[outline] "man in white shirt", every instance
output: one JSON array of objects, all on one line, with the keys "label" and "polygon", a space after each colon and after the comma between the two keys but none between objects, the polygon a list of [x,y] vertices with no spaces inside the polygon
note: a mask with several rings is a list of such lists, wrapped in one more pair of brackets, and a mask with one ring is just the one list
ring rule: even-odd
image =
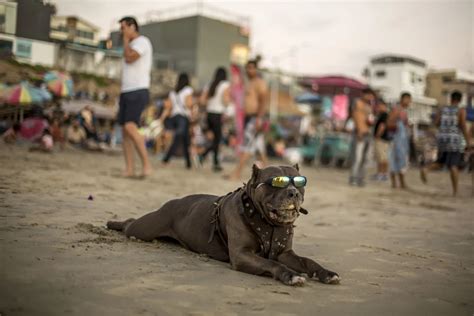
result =
[{"label": "man in white shirt", "polygon": [[152,63],[152,46],[148,38],[139,34],[139,28],[136,20],[132,17],[124,17],[119,21],[123,38],[124,61],[122,72],[122,84],[119,104],[118,121],[123,128],[123,147],[126,165],[124,176],[134,176],[133,150],[136,149],[142,161],[142,176],[146,176],[150,174],[152,170],[148,157],[143,136],[139,134],[138,130],[141,114],[149,102],[149,97],[150,75]]}]

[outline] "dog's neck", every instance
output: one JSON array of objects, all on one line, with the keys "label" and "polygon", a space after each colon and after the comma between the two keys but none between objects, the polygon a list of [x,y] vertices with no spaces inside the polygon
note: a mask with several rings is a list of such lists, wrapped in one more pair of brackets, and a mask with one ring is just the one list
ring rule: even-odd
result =
[{"label": "dog's neck", "polygon": [[261,217],[263,221],[265,221],[268,225],[273,226],[277,226],[276,224],[272,223],[272,222],[266,215],[261,204],[262,203],[255,203],[253,198],[252,191],[251,183],[246,183],[248,184],[244,184],[243,190],[243,194],[248,200],[249,206],[243,205],[245,211],[246,207],[247,208],[252,210]]}]

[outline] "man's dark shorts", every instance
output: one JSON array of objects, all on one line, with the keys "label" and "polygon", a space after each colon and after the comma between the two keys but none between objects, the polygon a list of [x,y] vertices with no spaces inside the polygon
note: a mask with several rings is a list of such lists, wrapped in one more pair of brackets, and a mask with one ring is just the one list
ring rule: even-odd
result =
[{"label": "man's dark shorts", "polygon": [[442,153],[438,153],[438,158],[436,162],[439,164],[444,165],[449,168],[454,167],[460,167],[462,164],[463,154],[460,152],[440,152]]},{"label": "man's dark shorts", "polygon": [[143,111],[149,102],[149,89],[141,89],[128,92],[121,93],[119,100],[119,109],[117,117],[118,122],[121,126],[128,122],[135,122],[139,127],[141,115]]}]

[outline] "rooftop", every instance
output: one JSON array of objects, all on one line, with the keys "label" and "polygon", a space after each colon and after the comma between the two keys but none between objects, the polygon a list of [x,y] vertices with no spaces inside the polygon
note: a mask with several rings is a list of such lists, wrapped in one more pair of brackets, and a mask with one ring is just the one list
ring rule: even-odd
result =
[{"label": "rooftop", "polygon": [[[144,13],[135,16],[141,25],[167,21],[196,16],[202,16],[218,20],[225,23],[236,25],[248,30],[250,26],[250,18],[247,16],[237,14],[211,5],[199,2],[197,3],[191,3],[184,5],[161,10],[150,10]],[[117,22],[115,19],[112,24],[114,29],[117,29]]]},{"label": "rooftop", "polygon": [[426,67],[426,62],[423,60],[410,56],[406,55],[390,54],[380,54],[382,55],[378,55],[371,58],[371,63],[374,64],[386,64],[403,63],[405,62],[414,64],[422,67]]}]

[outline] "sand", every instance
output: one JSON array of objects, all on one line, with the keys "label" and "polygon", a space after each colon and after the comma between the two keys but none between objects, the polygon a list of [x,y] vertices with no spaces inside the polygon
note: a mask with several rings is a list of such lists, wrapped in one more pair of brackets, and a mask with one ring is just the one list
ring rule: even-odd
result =
[{"label": "sand", "polygon": [[449,196],[449,179],[446,173],[432,174],[429,186],[422,185],[415,171],[408,173],[409,191],[392,190],[388,184],[369,183],[364,189],[347,186],[347,171],[328,168],[302,167],[302,172],[309,180],[304,204],[311,214],[299,218],[296,222],[294,248],[297,253],[314,259],[342,276],[342,283],[333,287],[309,280],[303,287],[286,286],[270,278],[255,276],[231,270],[229,265],[186,250],[173,243],[162,241],[147,243],[127,239],[118,233],[105,230],[104,225],[107,220],[139,216],[155,209],[169,199],[197,192],[223,195],[242,183],[224,180],[207,168],[186,172],[182,160],[176,160],[166,169],[161,169],[158,160],[154,157],[155,174],[144,180],[125,179],[119,176],[123,165],[122,156],[115,154],[87,153],[71,149],[53,154],[30,153],[24,148],[0,144],[0,315],[341,315],[471,315],[474,311],[474,200],[471,196],[470,174],[461,174],[460,197],[454,199]]}]

